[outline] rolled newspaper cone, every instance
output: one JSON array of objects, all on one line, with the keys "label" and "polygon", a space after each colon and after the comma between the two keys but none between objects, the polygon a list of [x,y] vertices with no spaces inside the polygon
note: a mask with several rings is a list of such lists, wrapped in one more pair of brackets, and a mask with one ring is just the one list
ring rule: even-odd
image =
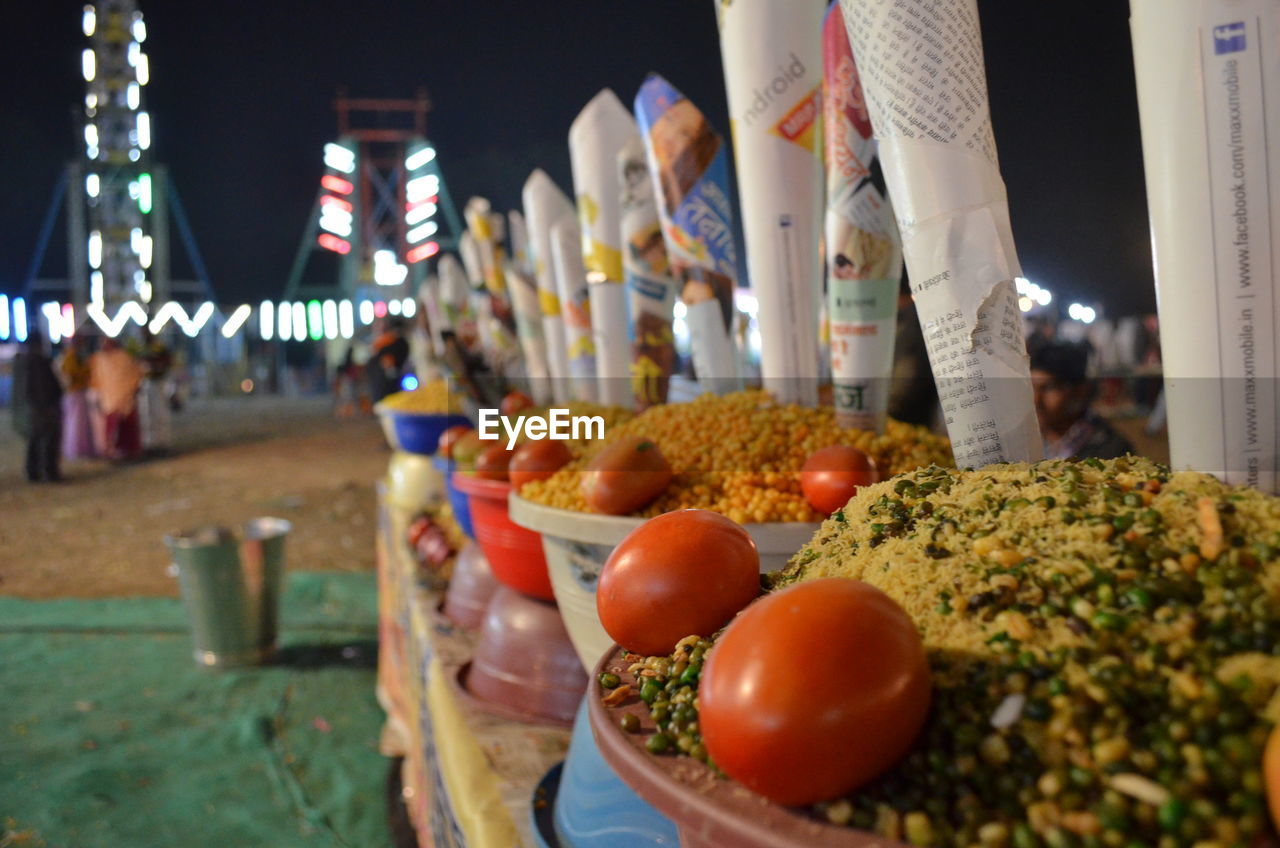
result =
[{"label": "rolled newspaper cone", "polygon": [[551,226],[562,220],[573,220],[575,214],[573,204],[542,169],[535,169],[523,187],[522,198],[525,219],[529,235],[528,243],[537,287],[554,402],[563,403],[569,399],[570,392],[567,338],[553,263],[551,244]]},{"label": "rolled newspaper cone", "polygon": [[564,321],[572,396],[577,400],[596,401],[598,397],[596,378],[595,355],[591,329],[590,303],[586,273],[580,250],[581,231],[573,220],[563,219],[551,227],[551,251]]},{"label": "rolled newspaper cone", "polygon": [[994,462],[1038,460],[1043,455],[1014,280],[1020,276],[1003,180],[1000,175],[989,111],[976,0],[840,0],[876,136],[889,193],[893,197],[911,284],[958,467],[981,467]]},{"label": "rolled newspaper cone", "polygon": [[1172,466],[1215,474],[1229,483],[1250,485],[1269,492],[1277,492],[1277,412],[1276,279],[1280,242],[1280,211],[1272,205],[1280,194],[1280,11],[1275,0],[1131,0],[1131,24],[1150,220],[1152,230]]},{"label": "rolled newspaper cone", "polygon": [[890,204],[871,179],[871,167],[876,154],[876,144],[838,0],[832,0],[823,27],[824,93],[823,97],[827,202],[825,229],[827,276],[826,343],[829,348],[836,419],[843,426],[883,432],[886,421],[896,333],[897,298],[903,263],[899,234]]},{"label": "rolled newspaper cone", "polygon": [[569,130],[569,147],[582,241],[582,253],[589,286],[590,314],[600,401],[609,405],[630,406],[628,324],[621,247],[620,211],[616,164],[618,152],[628,143],[640,137],[635,120],[613,92],[606,88],[596,95],[577,116]]},{"label": "rolled newspaper cone", "polygon": [[537,405],[548,405],[553,402],[552,388],[549,374],[537,288],[534,280],[518,267],[515,261],[508,261],[505,273],[508,291],[511,297],[518,338],[525,362],[525,368],[530,384],[530,393]]},{"label": "rolled newspaper cone", "polygon": [[673,308],[677,293],[677,284],[670,272],[652,181],[649,176],[644,144],[638,134],[617,155],[620,202],[623,266],[629,306],[630,372],[634,405],[641,409],[666,402],[671,377],[675,370],[677,359],[673,330]]},{"label": "rolled newspaper cone", "polygon": [[503,277],[500,220],[498,229],[494,225],[491,204],[487,199],[480,197],[471,197],[463,210],[469,234],[474,244],[475,257],[484,287],[495,297],[505,298],[506,281]]},{"label": "rolled newspaper cone", "polygon": [[530,280],[534,279],[535,274],[528,242],[528,232],[523,214],[517,210],[511,210],[507,213],[508,225],[508,237],[510,244],[510,258],[515,268],[527,276]]},{"label": "rolled newspaper cone", "polygon": [[452,331],[464,348],[474,350],[477,345],[477,333],[474,315],[471,308],[470,287],[465,271],[454,254],[443,254],[438,262],[437,271],[439,279],[439,294],[441,313],[443,317],[442,331]]},{"label": "rolled newspaper cone", "polygon": [[432,352],[436,358],[444,357],[445,351],[443,335],[444,330],[452,330],[452,326],[447,320],[441,304],[440,281],[438,275],[428,275],[418,289],[418,300],[428,319]]},{"label": "rolled newspaper cone", "polygon": [[763,386],[780,400],[813,406],[818,402],[818,316],[823,287],[819,244],[822,227],[821,94],[822,75],[821,34],[824,6],[821,0],[714,0],[718,15],[721,50],[731,120],[750,286],[757,299]]},{"label": "rolled newspaper cone", "polygon": [[736,349],[731,336],[737,268],[737,252],[732,230],[732,209],[728,193],[728,165],[723,143],[694,104],[658,74],[651,74],[639,89],[634,108],[644,142],[669,262],[681,289],[694,367],[701,385],[719,394],[741,388]]}]

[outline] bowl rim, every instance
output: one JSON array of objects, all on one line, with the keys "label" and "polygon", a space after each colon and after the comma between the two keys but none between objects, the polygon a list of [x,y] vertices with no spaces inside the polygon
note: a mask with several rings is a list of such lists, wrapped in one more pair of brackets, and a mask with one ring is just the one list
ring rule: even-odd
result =
[{"label": "bowl rim", "polygon": [[[566,510],[533,502],[512,491],[509,496],[509,517],[515,524],[547,535],[579,542],[615,546],[628,534],[649,519],[632,516],[614,516]],[[821,525],[815,522],[768,522],[743,524],[744,528],[750,533],[761,554],[793,554],[809,541]]]}]

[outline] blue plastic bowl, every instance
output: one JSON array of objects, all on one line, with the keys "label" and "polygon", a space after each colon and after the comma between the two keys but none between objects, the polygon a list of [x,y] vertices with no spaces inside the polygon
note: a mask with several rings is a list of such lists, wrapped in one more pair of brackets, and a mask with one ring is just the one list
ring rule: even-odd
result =
[{"label": "blue plastic bowl", "polygon": [[613,772],[598,750],[589,725],[585,696],[577,712],[569,748],[560,774],[553,815],[554,832],[561,848],[616,848],[620,845],[638,848],[653,846],[679,846],[679,838],[675,824],[642,799]]},{"label": "blue plastic bowl", "polygon": [[450,459],[440,456],[435,456],[432,461],[437,470],[441,472],[446,481],[446,490],[455,519],[466,535],[472,540],[476,539],[471,516],[469,497],[454,485],[454,466]]},{"label": "blue plastic bowl", "polygon": [[440,437],[447,428],[457,425],[470,426],[470,422],[465,416],[453,414],[433,414],[411,413],[387,410],[380,413],[391,417],[396,438],[401,449],[412,453],[431,456],[435,454]]}]

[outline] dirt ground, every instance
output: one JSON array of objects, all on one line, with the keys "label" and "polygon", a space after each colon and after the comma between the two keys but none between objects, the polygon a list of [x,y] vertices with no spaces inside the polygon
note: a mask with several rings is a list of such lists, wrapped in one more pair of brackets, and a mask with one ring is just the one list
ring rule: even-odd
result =
[{"label": "dirt ground", "polygon": [[27,484],[22,472],[23,444],[8,426],[7,409],[0,410],[0,594],[31,598],[177,595],[176,581],[167,575],[168,556],[162,540],[168,532],[210,523],[233,526],[255,516],[274,515],[293,522],[286,555],[290,569],[356,571],[373,569],[375,518],[374,481],[384,472],[389,455],[375,420],[337,421],[331,418],[329,398],[295,399],[254,397],[199,400],[174,417],[174,448],[169,455],[124,466],[94,461],[64,465],[65,484]]}]

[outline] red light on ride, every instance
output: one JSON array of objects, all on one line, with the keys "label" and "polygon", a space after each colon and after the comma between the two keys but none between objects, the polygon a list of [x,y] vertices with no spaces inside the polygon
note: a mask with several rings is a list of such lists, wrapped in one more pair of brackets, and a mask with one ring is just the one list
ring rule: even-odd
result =
[{"label": "red light on ride", "polygon": [[353,207],[351,203],[347,201],[332,195],[322,195],[320,199],[321,206],[332,206],[348,213],[353,212]]},{"label": "red light on ride", "polygon": [[439,244],[434,241],[429,241],[408,251],[405,258],[408,263],[415,263],[431,257],[438,253],[440,248]]},{"label": "red light on ride", "polygon": [[322,187],[330,191],[345,195],[351,194],[354,189],[353,184],[349,181],[330,174],[322,177],[321,182]]},{"label": "red light on ride", "polygon": [[380,318],[385,317],[388,311],[386,302],[378,301],[374,305],[374,311],[375,317]]},{"label": "red light on ride", "polygon": [[323,233],[319,235],[317,240],[319,245],[327,249],[344,255],[350,252],[351,246],[349,242],[335,235],[328,233]]},{"label": "red light on ride", "polygon": [[419,207],[429,204],[436,204],[438,201],[438,195],[432,195],[432,196],[416,201],[405,203],[406,212],[410,212]]}]

